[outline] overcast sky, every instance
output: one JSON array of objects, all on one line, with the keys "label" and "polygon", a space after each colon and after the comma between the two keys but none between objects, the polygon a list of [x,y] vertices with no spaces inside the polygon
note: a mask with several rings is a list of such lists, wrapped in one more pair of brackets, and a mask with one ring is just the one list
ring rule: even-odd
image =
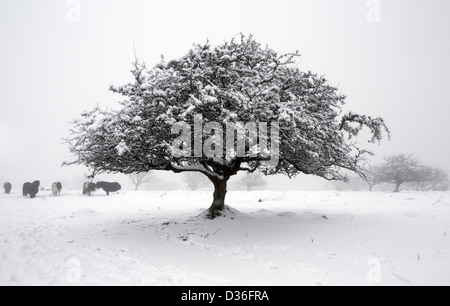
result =
[{"label": "overcast sky", "polygon": [[[143,58],[149,67],[154,65],[163,53],[167,59],[181,56],[195,43],[203,43],[208,39],[214,44],[230,39],[239,33],[253,34],[256,39],[279,52],[299,50],[302,56],[299,68],[316,72],[325,76],[348,96],[347,109],[366,114],[384,116],[392,132],[392,140],[384,142],[378,147],[371,147],[377,154],[377,158],[396,153],[413,153],[425,163],[444,167],[450,171],[449,119],[450,59],[450,0],[381,0],[381,22],[369,22],[367,16],[370,8],[365,0],[322,0],[194,1],[82,0],[78,1],[46,0],[0,1],[0,180],[11,180],[18,184],[39,178],[47,185],[53,181],[82,176],[84,169],[59,167],[69,154],[61,139],[68,135],[68,121],[78,116],[82,110],[91,109],[97,105],[113,107],[121,97],[107,92],[111,84],[119,85],[129,81],[134,44],[138,56]],[[291,182],[291,186],[309,184],[303,180]]]}]

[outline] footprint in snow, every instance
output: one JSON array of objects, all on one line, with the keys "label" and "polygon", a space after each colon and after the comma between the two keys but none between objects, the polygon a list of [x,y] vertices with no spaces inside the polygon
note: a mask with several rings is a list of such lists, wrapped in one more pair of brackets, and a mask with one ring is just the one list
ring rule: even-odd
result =
[{"label": "footprint in snow", "polygon": [[445,256],[444,252],[443,252],[440,250],[439,250],[433,255],[437,258],[447,260],[449,259]]},{"label": "footprint in snow", "polygon": [[282,212],[276,215],[279,217],[295,217],[298,215],[293,212]]},{"label": "footprint in snow", "polygon": [[393,272],[392,275],[402,282],[410,284],[412,282],[410,281],[401,275],[395,272]]},{"label": "footprint in snow", "polygon": [[327,256],[329,259],[338,259],[339,257],[337,254],[333,253],[328,253]]}]

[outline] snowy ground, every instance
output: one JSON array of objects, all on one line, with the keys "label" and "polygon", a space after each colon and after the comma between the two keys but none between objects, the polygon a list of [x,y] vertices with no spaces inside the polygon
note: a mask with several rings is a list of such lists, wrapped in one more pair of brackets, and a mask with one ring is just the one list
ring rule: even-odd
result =
[{"label": "snowy ground", "polygon": [[0,285],[350,285],[450,285],[450,193],[399,193],[273,192],[230,192],[226,202],[236,210],[228,211],[228,217],[211,221],[198,217],[211,201],[211,192],[125,192],[107,197],[100,192],[91,198],[82,196],[78,192],[65,192],[59,199],[43,191],[35,200],[22,198],[17,192],[11,195],[0,195]]}]

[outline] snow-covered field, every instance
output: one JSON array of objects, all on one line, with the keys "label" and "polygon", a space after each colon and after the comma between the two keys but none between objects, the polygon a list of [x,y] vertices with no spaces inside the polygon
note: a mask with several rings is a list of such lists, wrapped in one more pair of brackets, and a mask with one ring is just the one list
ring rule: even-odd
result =
[{"label": "snow-covered field", "polygon": [[450,193],[399,193],[275,192],[266,191],[244,192],[230,192],[226,200],[233,209],[224,217],[214,220],[205,220],[198,216],[211,204],[212,192],[137,192],[125,191],[108,197],[99,192],[91,198],[67,191],[57,198],[43,191],[35,200],[23,198],[20,194],[0,195],[0,285],[450,285]]}]

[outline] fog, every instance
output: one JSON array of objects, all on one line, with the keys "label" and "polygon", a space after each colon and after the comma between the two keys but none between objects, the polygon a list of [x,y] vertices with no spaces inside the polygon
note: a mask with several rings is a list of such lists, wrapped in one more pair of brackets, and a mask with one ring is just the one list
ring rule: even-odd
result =
[{"label": "fog", "polygon": [[[123,98],[107,91],[110,85],[118,85],[131,81],[130,71],[135,49],[138,56],[144,59],[148,66],[154,65],[163,53],[166,59],[180,57],[195,43],[203,43],[208,39],[214,44],[230,39],[239,33],[253,34],[256,39],[279,52],[300,51],[302,58],[298,68],[305,70],[311,70],[325,76],[348,96],[346,109],[366,114],[384,117],[392,132],[392,140],[382,142],[380,146],[366,146],[376,152],[375,163],[387,155],[399,153],[413,153],[421,162],[450,169],[450,149],[448,133],[450,129],[448,92],[450,64],[450,4],[448,0],[421,1],[381,0],[380,22],[369,22],[367,15],[371,8],[362,0],[278,1],[147,1],[83,0],[77,1],[35,0],[0,1],[0,182],[11,181],[16,189],[22,182],[39,179],[46,188],[54,181],[61,181],[75,189],[84,179],[83,174],[89,172],[83,167],[61,167],[62,162],[68,159],[68,149],[63,140],[69,133],[69,121],[79,116],[82,111],[96,106],[113,107]],[[270,178],[271,188],[290,189],[321,189],[326,182],[316,178],[302,176],[294,180],[283,178]],[[171,189],[184,187],[178,175],[163,174],[151,188]],[[126,184],[125,176],[115,176],[121,183]]]}]

